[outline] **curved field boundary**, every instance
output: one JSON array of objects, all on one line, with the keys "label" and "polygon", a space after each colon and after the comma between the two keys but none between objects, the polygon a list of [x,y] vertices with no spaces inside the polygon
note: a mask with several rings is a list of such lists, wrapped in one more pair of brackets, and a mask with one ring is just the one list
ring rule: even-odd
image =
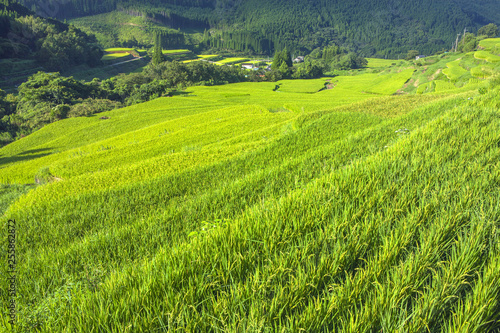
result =
[{"label": "curved field boundary", "polygon": [[227,65],[232,65],[245,62],[249,60],[248,58],[238,58],[234,57],[236,58],[228,58],[221,60],[216,63],[220,64]]},{"label": "curved field boundary", "polygon": [[453,61],[446,64],[447,68],[442,71],[450,80],[456,80],[463,75],[468,73],[468,71],[461,67],[459,63],[460,59]]},{"label": "curved field boundary", "polygon": [[165,55],[182,55],[191,53],[191,51],[186,49],[181,49],[177,50],[162,50],[162,53]]},{"label": "curved field boundary", "polygon": [[474,56],[476,59],[485,60],[485,61],[493,63],[500,62],[500,56],[495,55],[490,53],[486,51],[478,51],[474,53]]},{"label": "curved field boundary", "polygon": [[100,59],[104,62],[113,64],[111,63],[114,63],[129,60],[133,59],[134,57],[133,55],[127,52],[125,53],[114,53],[106,54]]},{"label": "curved field boundary", "polygon": [[485,49],[489,49],[500,46],[500,38],[487,38],[489,39],[485,39],[479,42],[479,46]]}]

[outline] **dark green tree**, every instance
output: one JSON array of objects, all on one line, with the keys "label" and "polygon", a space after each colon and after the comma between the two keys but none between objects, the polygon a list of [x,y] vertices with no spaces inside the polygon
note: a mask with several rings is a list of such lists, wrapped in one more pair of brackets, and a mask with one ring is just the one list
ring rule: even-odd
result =
[{"label": "dark green tree", "polygon": [[274,58],[273,57],[272,68],[274,70],[278,70],[282,72],[284,71],[284,66],[288,67],[292,67],[293,64],[290,53],[286,48],[281,51],[276,51]]},{"label": "dark green tree", "polygon": [[494,37],[498,36],[500,33],[499,29],[497,25],[493,23],[491,23],[487,25],[482,27],[478,30],[478,36],[481,36]]},{"label": "dark green tree", "polygon": [[405,59],[408,60],[414,60],[416,56],[418,56],[420,54],[418,50],[410,50],[410,52],[409,50]]},{"label": "dark green tree", "polygon": [[469,52],[473,51],[477,48],[478,44],[478,41],[474,34],[470,33],[466,33],[463,37],[459,44],[457,48],[459,52]]},{"label": "dark green tree", "polygon": [[288,67],[292,67],[293,66],[293,62],[292,59],[291,54],[286,47],[285,48],[282,52],[282,57],[284,61]]},{"label": "dark green tree", "polygon": [[161,40],[161,36],[160,34],[156,34],[155,39],[155,43],[152,61],[153,65],[157,66],[158,65],[165,61],[162,51]]}]

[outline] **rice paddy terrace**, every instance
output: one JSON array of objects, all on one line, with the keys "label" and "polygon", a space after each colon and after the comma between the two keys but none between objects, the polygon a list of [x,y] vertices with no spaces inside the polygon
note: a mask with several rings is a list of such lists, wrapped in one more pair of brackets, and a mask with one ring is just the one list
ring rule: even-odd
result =
[{"label": "rice paddy terrace", "polygon": [[[61,120],[0,149],[1,223],[5,231],[10,218],[17,222],[17,331],[68,332],[379,332],[493,332],[500,329],[500,110],[498,69],[493,48],[475,54],[431,57],[419,66],[372,60],[372,68],[361,74],[309,80],[286,80],[275,83],[242,83],[210,87],[192,87],[177,95],[93,116]],[[479,66],[491,69],[488,76],[474,76],[473,69]],[[0,314],[0,327],[9,327],[7,314]],[[9,301],[2,291],[2,307]]]}]

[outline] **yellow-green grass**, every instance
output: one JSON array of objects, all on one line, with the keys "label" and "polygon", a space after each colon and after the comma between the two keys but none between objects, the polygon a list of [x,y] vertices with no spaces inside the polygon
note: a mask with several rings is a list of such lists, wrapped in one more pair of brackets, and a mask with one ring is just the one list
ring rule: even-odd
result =
[{"label": "yellow-green grass", "polygon": [[452,83],[447,81],[439,80],[434,80],[435,88],[435,92],[439,93],[446,92],[457,89],[457,87]]},{"label": "yellow-green grass", "polygon": [[132,48],[108,48],[103,51],[108,52],[126,52],[133,51],[136,49]]},{"label": "yellow-green grass", "polygon": [[[35,317],[40,332],[71,331],[86,332],[98,329],[110,331],[160,331],[173,324],[181,331],[200,331],[256,325],[299,331],[323,331],[331,327],[352,332],[371,330],[438,331],[444,326],[466,325],[472,331],[489,324],[495,317],[500,289],[498,285],[500,248],[497,241],[500,191],[494,184],[498,173],[495,162],[500,156],[495,129],[499,126],[498,110],[478,107],[495,96],[490,94],[471,102],[463,95],[429,102],[424,96],[382,97],[328,113],[312,112],[281,128],[279,136],[256,149],[183,171],[86,193],[75,187],[64,196],[45,203],[38,194],[55,195],[67,179],[37,188],[11,207],[5,218],[33,221],[23,225],[24,232],[18,234],[16,253],[24,259],[18,262],[18,309],[20,329],[32,325]],[[400,112],[393,119],[364,113],[376,107],[383,109],[397,108]],[[361,303],[374,305],[376,312],[356,305]],[[8,317],[1,313],[0,321],[6,322]]]},{"label": "yellow-green grass", "polygon": [[[34,135],[16,142],[2,149],[3,160],[14,163],[5,168],[0,176],[0,183],[28,183],[33,181],[37,172],[46,167],[50,167],[52,172],[59,178],[64,179],[79,175],[83,172],[97,172],[113,165],[127,165],[141,160],[160,156],[166,151],[169,155],[180,152],[185,146],[194,145],[208,146],[206,141],[178,140],[176,145],[157,144],[168,138],[172,144],[177,136],[182,137],[188,130],[178,131],[173,123],[177,117],[192,117],[211,123],[202,116],[191,116],[201,113],[207,113],[208,118],[221,111],[222,107],[232,105],[243,112],[241,106],[246,105],[251,109],[267,110],[281,116],[292,117],[293,113],[298,113],[332,109],[339,106],[371,98],[375,95],[363,93],[366,86],[353,84],[351,77],[351,84],[343,83],[332,89],[319,92],[324,86],[326,79],[308,80],[287,80],[276,83],[282,88],[274,92],[275,83],[244,83],[212,87],[194,87],[187,90],[189,97],[163,98],[137,106],[104,113],[99,115],[111,117],[107,120],[101,120],[96,116],[88,118],[73,118],[47,126]],[[140,109],[148,110],[139,120],[135,115]],[[143,155],[137,153],[138,159],[129,158],[129,154],[139,151],[144,151]],[[386,80],[393,80],[395,75],[385,75]],[[122,130],[129,134],[124,137],[120,135]],[[31,146],[37,142],[46,142],[42,145]],[[243,122],[246,118],[236,112]],[[355,77],[358,84],[363,77]],[[60,137],[54,133],[67,133]],[[379,84],[384,85],[384,81],[378,80]],[[367,81],[372,82],[374,78],[370,77]],[[120,162],[114,159],[120,157]]]},{"label": "yellow-green grass", "polygon": [[486,49],[491,49],[500,46],[500,38],[490,38],[482,40],[479,42],[479,46]]},{"label": "yellow-green grass", "polygon": [[248,58],[236,57],[228,57],[230,58],[226,58],[217,62],[219,64],[229,65],[236,64],[248,61],[249,60]]},{"label": "yellow-green grass", "polygon": [[366,74],[355,76],[334,77],[330,82],[336,86],[331,90],[340,89],[344,89],[374,94],[388,95],[396,93],[411,77],[414,71],[413,69],[405,69],[398,73],[382,74]]},{"label": "yellow-green grass", "polygon": [[278,82],[279,86],[279,92],[287,92],[303,94],[304,93],[314,93],[318,92],[323,89],[325,89],[325,85],[332,79],[323,78],[324,79],[299,80],[301,81],[291,80],[283,80]]},{"label": "yellow-green grass", "polygon": [[447,81],[439,80],[435,80],[419,85],[417,89],[417,94],[426,94],[430,93],[441,94],[446,94],[473,91],[480,86],[480,82],[471,81],[466,84],[462,87],[457,87],[452,83]]},{"label": "yellow-green grass", "polygon": [[474,53],[474,57],[477,59],[485,60],[485,61],[493,63],[500,62],[500,56],[489,53],[491,52],[485,51],[477,51]]},{"label": "yellow-green grass", "polygon": [[162,50],[162,53],[166,55],[170,55],[183,54],[191,53],[191,51],[187,49],[173,49],[171,50]]},{"label": "yellow-green grass", "polygon": [[219,57],[219,55],[198,55],[199,58],[204,59],[211,59]]},{"label": "yellow-green grass", "polygon": [[[412,76],[412,69],[394,73],[331,78],[333,89],[321,90],[328,78],[187,88],[187,93],[89,117],[60,120],[0,150],[0,183],[32,183],[36,174],[51,173],[50,182],[24,194],[26,189],[13,190],[13,197],[21,197],[8,208],[0,223],[14,218],[20,224],[17,240],[18,329],[22,331],[35,327],[41,332],[266,331],[343,331],[350,332],[381,331],[468,331],[494,330],[500,294],[500,245],[497,241],[500,213],[500,165],[498,89],[480,95],[472,91],[460,94],[391,96]],[[436,90],[452,87],[442,80],[433,82]],[[1,312],[0,325],[7,325],[8,316]],[[2,297],[2,307],[10,300]]]},{"label": "yellow-green grass", "polygon": [[[316,80],[288,80],[280,82],[286,91],[273,91],[276,83],[245,83],[211,87],[194,87],[187,90],[190,97],[181,97],[163,98],[141,105],[104,113],[99,115],[111,117],[107,120],[101,120],[96,116],[88,118],[73,118],[47,126],[32,136],[25,138],[6,147],[1,150],[6,160],[10,157],[13,162],[20,161],[10,167],[13,172],[9,174],[6,168],[0,177],[0,182],[5,183],[21,182],[26,183],[33,181],[35,174],[44,167],[52,166],[59,178],[66,178],[78,174],[78,169],[84,166],[88,172],[98,171],[114,163],[108,156],[113,149],[121,149],[132,152],[138,149],[146,149],[151,143],[154,147],[161,133],[173,131],[167,123],[180,116],[188,117],[194,114],[220,111],[223,106],[233,105],[237,107],[247,105],[252,109],[256,107],[267,112],[284,111],[275,114],[287,116],[296,113],[328,109],[374,97],[372,95],[352,90],[348,87],[322,91],[316,94],[310,94],[324,87],[324,79]],[[177,151],[183,147],[173,146],[169,149],[159,147],[146,154],[144,158],[159,156],[163,148],[170,153]],[[27,149],[21,147],[32,142],[44,142],[46,138],[53,138],[43,145]],[[37,151],[46,154],[59,151],[58,155],[51,155],[31,160],[31,155],[37,156]],[[119,144],[115,142],[119,133],[125,130],[132,134],[121,139]],[[24,149],[35,151],[31,154],[24,154],[22,159],[14,157]],[[144,107],[147,111],[144,117],[139,120],[135,114]],[[72,134],[56,138],[54,131],[62,133],[71,132]],[[100,156],[103,161],[98,163],[94,154]],[[122,162],[126,164],[134,160],[126,158]],[[295,100],[301,91],[300,101]],[[60,167],[53,164],[57,160]],[[205,119],[198,115],[196,119]],[[143,139],[140,133],[146,133]]]},{"label": "yellow-green grass", "polygon": [[370,68],[377,67],[388,67],[397,63],[401,61],[399,60],[388,59],[370,58],[366,58],[366,59],[368,62],[367,67],[372,67]]},{"label": "yellow-green grass", "polygon": [[104,56],[100,59],[103,61],[110,61],[119,59],[122,60],[122,59],[125,60],[126,58],[130,58],[132,56],[130,53],[126,52],[122,53],[111,53],[103,55]]},{"label": "yellow-green grass", "polygon": [[457,59],[457,60],[450,62],[446,64],[447,68],[443,70],[443,74],[444,74],[451,80],[455,80],[459,79],[462,75],[468,74],[468,71],[461,67],[460,64],[460,59]]},{"label": "yellow-green grass", "polygon": [[473,67],[470,72],[472,76],[479,78],[485,79],[485,78],[489,77],[495,73],[496,71],[492,68],[488,66],[484,65],[481,66]]},{"label": "yellow-green grass", "polygon": [[417,90],[417,94],[422,94],[426,93],[433,92],[435,88],[435,84],[434,81],[430,81],[432,82],[427,82],[422,84],[418,86]]},{"label": "yellow-green grass", "polygon": [[187,63],[199,61],[202,59],[191,59],[189,60],[183,60],[182,63]]}]

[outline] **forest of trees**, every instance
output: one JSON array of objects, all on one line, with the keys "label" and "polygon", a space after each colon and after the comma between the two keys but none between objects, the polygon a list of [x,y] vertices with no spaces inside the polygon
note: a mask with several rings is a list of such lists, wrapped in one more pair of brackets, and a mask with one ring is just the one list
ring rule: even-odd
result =
[{"label": "forest of trees", "polygon": [[85,64],[92,66],[101,64],[102,51],[93,37],[89,36],[73,26],[65,24],[53,19],[40,18],[22,6],[10,0],[1,0],[0,5],[0,59],[9,58],[35,58],[45,69],[59,71],[64,70],[76,65]]},{"label": "forest of trees", "polygon": [[389,2],[377,2],[369,0],[354,0],[350,1],[330,0],[309,1],[297,0],[147,0],[140,1],[120,0],[21,0],[25,5],[46,16],[53,16],[61,19],[121,10],[133,15],[145,15],[156,22],[160,22],[170,28],[194,28],[211,30],[205,43],[215,48],[271,54],[285,47],[294,52],[309,52],[318,47],[325,47],[331,42],[359,51],[364,56],[392,57],[404,54],[410,49],[417,49],[426,55],[444,49],[449,49],[457,33],[467,27],[468,31],[476,32],[480,26],[500,20],[500,14],[491,8],[498,8],[498,0],[487,0],[472,4],[465,0],[445,1],[419,0],[410,1],[396,0]]}]

